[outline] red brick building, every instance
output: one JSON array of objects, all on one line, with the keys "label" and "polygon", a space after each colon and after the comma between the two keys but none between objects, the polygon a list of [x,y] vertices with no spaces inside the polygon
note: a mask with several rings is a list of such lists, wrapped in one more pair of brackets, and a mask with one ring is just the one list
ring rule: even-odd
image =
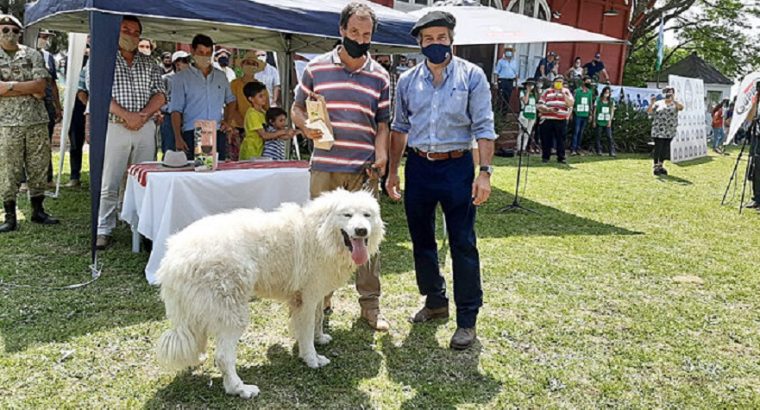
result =
[{"label": "red brick building", "polygon": [[[568,25],[620,39],[627,39],[630,34],[628,30],[632,5],[632,0],[548,0],[547,2],[553,14],[551,21]],[[584,63],[590,61],[596,52],[600,51],[612,83],[621,85],[626,55],[625,45],[616,45],[580,43],[548,43],[548,50],[557,51],[562,57],[561,70],[567,70],[575,57],[581,57]],[[559,14],[558,18],[553,17]]]}]

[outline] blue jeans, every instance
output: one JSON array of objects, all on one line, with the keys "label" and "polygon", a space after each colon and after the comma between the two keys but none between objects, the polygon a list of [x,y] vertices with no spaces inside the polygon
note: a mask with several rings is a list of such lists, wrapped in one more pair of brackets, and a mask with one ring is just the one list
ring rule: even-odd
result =
[{"label": "blue jeans", "polygon": [[574,121],[575,127],[574,125],[574,130],[572,142],[571,147],[571,151],[574,152],[578,151],[579,147],[582,137],[583,133],[588,122],[588,117],[580,117],[576,115]]},{"label": "blue jeans", "polygon": [[[220,161],[224,161],[226,158],[226,134],[218,130],[217,129],[216,149],[217,147],[218,159]],[[190,151],[185,153],[190,160],[194,159],[194,152],[195,144],[194,131],[184,131],[182,135],[184,141]]]},{"label": "blue jeans", "polygon": [[609,155],[615,155],[616,153],[614,145],[614,141],[612,135],[612,131],[611,127],[604,126],[600,125],[597,125],[596,144],[596,153],[600,155],[602,151],[601,138],[602,132],[606,133],[608,141],[609,149]]},{"label": "blue jeans", "polygon": [[436,205],[442,205],[449,240],[453,266],[454,298],[457,309],[457,327],[469,328],[475,326],[479,309],[482,305],[482,294],[479,259],[474,228],[476,213],[476,208],[472,203],[471,195],[474,172],[472,155],[468,153],[461,158],[436,161],[430,161],[422,157],[410,150],[405,170],[405,197],[404,201],[409,231],[412,240],[416,277],[420,293],[426,296],[425,306],[432,309],[448,306],[445,280],[441,274],[439,267],[435,229]]},{"label": "blue jeans", "polygon": [[713,149],[717,149],[722,142],[725,137],[724,129],[721,127],[717,128],[713,128]]}]

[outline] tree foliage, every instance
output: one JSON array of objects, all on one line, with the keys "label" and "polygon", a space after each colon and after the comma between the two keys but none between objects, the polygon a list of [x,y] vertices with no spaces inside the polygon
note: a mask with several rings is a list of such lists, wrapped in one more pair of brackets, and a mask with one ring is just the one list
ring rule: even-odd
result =
[{"label": "tree foliage", "polygon": [[760,46],[758,34],[753,32],[752,17],[760,17],[760,7],[755,3],[750,3],[746,0],[667,0],[655,2],[638,2],[633,12],[629,52],[627,59],[624,83],[631,85],[642,85],[643,81],[655,77],[656,48],[660,18],[664,20],[666,31],[672,31],[679,44],[665,49],[663,63],[663,70],[692,52],[696,52],[702,58],[714,66],[726,76],[733,79],[745,74],[750,70],[760,66]]}]

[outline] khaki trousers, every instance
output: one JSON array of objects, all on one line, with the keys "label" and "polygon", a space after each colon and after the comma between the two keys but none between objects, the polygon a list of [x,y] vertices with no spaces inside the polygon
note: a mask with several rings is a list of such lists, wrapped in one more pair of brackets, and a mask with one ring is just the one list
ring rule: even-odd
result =
[{"label": "khaki trousers", "polygon": [[[381,289],[379,277],[380,267],[379,253],[358,269],[355,282],[357,291],[360,295],[359,301],[362,311],[374,310],[379,309],[379,298],[381,294]],[[358,191],[363,189],[368,178],[365,173],[338,173],[317,171],[311,170],[310,193],[312,199],[318,197],[321,193],[343,188],[349,191]],[[378,179],[371,179],[368,188],[377,199],[378,196]],[[324,298],[324,307],[331,306],[332,293]]]},{"label": "khaki trousers", "polygon": [[152,121],[148,121],[140,130],[134,131],[129,130],[119,123],[110,122],[108,125],[103,164],[98,229],[98,235],[111,235],[112,231],[116,225],[117,216],[127,170],[129,165],[154,160],[156,151],[155,132],[156,124]]}]

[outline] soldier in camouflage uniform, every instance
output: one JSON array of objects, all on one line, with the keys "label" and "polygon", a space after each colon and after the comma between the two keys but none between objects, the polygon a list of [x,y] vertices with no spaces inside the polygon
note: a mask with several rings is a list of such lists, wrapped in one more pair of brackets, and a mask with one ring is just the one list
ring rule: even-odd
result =
[{"label": "soldier in camouflage uniform", "polygon": [[33,211],[31,217],[32,222],[43,224],[56,224],[60,222],[44,212],[43,204],[47,173],[51,152],[47,132],[48,115],[43,101],[48,75],[41,53],[18,43],[22,27],[21,23],[11,15],[0,15],[0,192],[5,212],[5,222],[0,227],[0,232],[17,230],[16,207],[16,198],[25,165],[28,175],[28,185]]}]

